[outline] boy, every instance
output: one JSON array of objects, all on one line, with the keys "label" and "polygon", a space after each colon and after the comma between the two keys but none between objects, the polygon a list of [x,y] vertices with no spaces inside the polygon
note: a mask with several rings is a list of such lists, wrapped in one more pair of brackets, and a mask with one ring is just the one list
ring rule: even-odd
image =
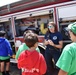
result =
[{"label": "boy", "polygon": [[[16,58],[15,56],[16,60],[17,60],[21,52],[25,50],[28,50],[29,48],[24,42],[21,46],[20,45],[16,54]],[[24,39],[24,36],[28,33],[35,33],[31,30],[28,30],[24,32],[23,37]],[[40,52],[39,48],[37,46],[36,50],[39,52]]]},{"label": "boy", "polygon": [[28,33],[24,36],[24,40],[26,44],[29,48],[28,50],[23,51],[20,55],[18,59],[18,68],[21,69],[22,69],[22,75],[41,75],[46,73],[46,70],[47,68],[45,60],[42,54],[36,51],[36,49],[38,45],[38,38],[36,34],[34,33]]},{"label": "boy", "polygon": [[[13,52],[12,54],[12,49],[10,44],[8,40],[6,39],[5,38],[5,33],[6,35],[5,31],[0,31],[0,63],[1,67],[0,65],[2,75],[9,75],[9,71],[10,61],[10,56],[12,56]],[[7,64],[6,65],[6,66],[3,65]],[[6,68],[6,69],[5,70],[5,68]]]},{"label": "boy", "polygon": [[76,75],[76,64],[75,66],[76,62],[76,22],[73,23],[68,26],[68,29],[71,41],[72,41],[72,43],[65,46],[61,55],[59,59],[56,64],[58,68],[59,66],[60,70],[58,74],[59,75]]}]

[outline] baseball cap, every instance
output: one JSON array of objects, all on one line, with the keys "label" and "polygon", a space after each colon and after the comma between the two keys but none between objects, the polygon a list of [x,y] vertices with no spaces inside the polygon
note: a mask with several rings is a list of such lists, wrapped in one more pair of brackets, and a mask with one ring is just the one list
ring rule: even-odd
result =
[{"label": "baseball cap", "polygon": [[0,37],[5,37],[3,36],[7,33],[5,31],[1,30],[0,33]]},{"label": "baseball cap", "polygon": [[76,22],[69,24],[67,28],[67,30],[71,30],[75,35],[76,33]]}]

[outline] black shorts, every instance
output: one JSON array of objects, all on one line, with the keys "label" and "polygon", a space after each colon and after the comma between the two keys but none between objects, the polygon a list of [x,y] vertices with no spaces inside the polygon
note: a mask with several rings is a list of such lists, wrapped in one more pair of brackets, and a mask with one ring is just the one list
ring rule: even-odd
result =
[{"label": "black shorts", "polygon": [[0,62],[10,62],[10,57],[9,59],[3,60],[0,59]]}]

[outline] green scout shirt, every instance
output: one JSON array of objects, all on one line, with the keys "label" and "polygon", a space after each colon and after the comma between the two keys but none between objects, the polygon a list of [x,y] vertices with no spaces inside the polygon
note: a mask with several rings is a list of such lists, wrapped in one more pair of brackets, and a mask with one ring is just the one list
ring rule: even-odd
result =
[{"label": "green scout shirt", "polygon": [[[19,56],[22,51],[29,49],[27,45],[25,43],[21,45],[18,50],[16,54],[16,57],[14,58],[18,59]],[[39,48],[37,46],[36,50],[39,52],[40,52]]]},{"label": "green scout shirt", "polygon": [[63,71],[68,72],[68,75],[76,75],[76,43],[75,42],[70,44],[69,44],[65,46],[61,55],[59,59],[56,64],[56,66],[63,70]]}]

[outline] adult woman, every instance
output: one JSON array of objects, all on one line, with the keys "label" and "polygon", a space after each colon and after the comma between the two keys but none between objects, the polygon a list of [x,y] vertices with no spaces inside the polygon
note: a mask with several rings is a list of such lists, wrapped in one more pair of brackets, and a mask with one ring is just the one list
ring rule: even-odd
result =
[{"label": "adult woman", "polygon": [[45,35],[45,39],[44,43],[46,46],[45,57],[47,65],[47,71],[46,75],[52,75],[53,70],[52,72],[53,68],[53,63],[52,58],[54,61],[54,63],[56,63],[61,53],[60,49],[61,49],[63,45],[62,36],[60,32],[57,32],[55,31],[56,29],[55,30],[56,26],[54,22],[49,22],[48,25],[48,31]]}]

